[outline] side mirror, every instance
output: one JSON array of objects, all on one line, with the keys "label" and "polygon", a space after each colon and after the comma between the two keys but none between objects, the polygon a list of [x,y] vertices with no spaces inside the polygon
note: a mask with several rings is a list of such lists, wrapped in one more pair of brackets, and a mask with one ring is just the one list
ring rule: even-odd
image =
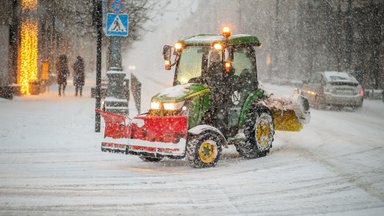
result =
[{"label": "side mirror", "polygon": [[172,66],[171,60],[172,46],[168,45],[164,45],[163,50],[163,57],[165,66],[165,70],[170,70],[171,68],[171,64]]}]

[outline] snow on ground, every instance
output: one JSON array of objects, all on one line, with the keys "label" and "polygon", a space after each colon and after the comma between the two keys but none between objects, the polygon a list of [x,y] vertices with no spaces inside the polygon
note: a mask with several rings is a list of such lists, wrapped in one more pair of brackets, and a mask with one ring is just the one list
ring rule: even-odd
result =
[{"label": "snow on ground", "polygon": [[[215,215],[383,215],[384,211],[384,148],[384,112],[384,103],[380,101],[365,101],[362,109],[356,112],[346,111],[341,112],[312,110],[312,120],[300,133],[277,132],[272,151],[267,157],[250,160],[240,158],[233,147],[224,150],[223,157],[215,168],[205,169],[190,168],[185,160],[173,160],[167,159],[158,163],[145,163],[135,156],[100,152],[100,143],[103,133],[94,133],[94,112],[95,100],[89,97],[92,83],[88,81],[83,98],[75,97],[73,87],[69,86],[65,97],[58,97],[55,85],[51,87],[50,92],[37,96],[16,97],[12,101],[0,100],[0,142],[2,150],[0,154],[0,215]],[[292,88],[265,84],[265,88],[277,94],[291,94]]]},{"label": "snow on ground", "polygon": [[[189,167],[187,161],[166,159],[158,163],[145,163],[135,156],[100,152],[101,133],[94,133],[95,100],[90,97],[90,87],[94,85],[94,78],[88,76],[84,97],[74,97],[74,87],[70,83],[65,97],[57,96],[57,86],[53,86],[44,95],[16,97],[11,101],[0,98],[0,211],[0,215],[365,215],[384,215],[384,209],[384,132],[384,103],[380,101],[365,101],[362,109],[355,112],[343,111],[312,110],[311,122],[299,133],[277,132],[271,153],[267,157],[250,160],[240,158],[233,146],[224,150],[222,158],[214,169],[196,169]],[[173,44],[180,36],[175,27],[197,8],[197,1],[186,1],[178,0],[172,2],[169,8],[163,9],[166,16],[156,19],[152,25],[161,27],[147,34],[141,42],[135,43],[129,53],[123,55],[124,69],[135,64],[136,70],[132,71],[143,83],[142,107],[147,109],[151,95],[172,84],[172,72],[163,70],[161,51],[163,44]],[[278,95],[290,95],[293,91],[292,87],[264,84],[266,89]],[[130,115],[137,114],[131,101]]]}]

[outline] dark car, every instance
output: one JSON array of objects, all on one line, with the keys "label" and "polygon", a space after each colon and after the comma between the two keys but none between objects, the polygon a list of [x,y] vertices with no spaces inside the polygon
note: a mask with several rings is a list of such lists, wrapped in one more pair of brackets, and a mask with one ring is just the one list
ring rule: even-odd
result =
[{"label": "dark car", "polygon": [[301,89],[301,93],[308,98],[310,105],[317,108],[322,108],[329,105],[332,106],[339,106],[337,107],[349,106],[355,108],[361,107],[363,103],[363,99],[364,91],[361,86],[355,78],[351,74],[344,72],[326,71],[324,72],[317,72],[313,74],[309,80],[304,83]]}]

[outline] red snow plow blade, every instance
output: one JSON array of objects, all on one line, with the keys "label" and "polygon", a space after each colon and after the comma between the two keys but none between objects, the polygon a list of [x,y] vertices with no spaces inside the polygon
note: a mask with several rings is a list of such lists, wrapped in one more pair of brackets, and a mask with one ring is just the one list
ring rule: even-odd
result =
[{"label": "red snow plow blade", "polygon": [[97,110],[103,118],[105,123],[104,138],[101,147],[102,151],[121,152],[129,154],[137,154],[157,156],[159,155],[166,156],[183,156],[185,152],[185,148],[187,135],[187,116],[154,116],[142,115],[134,117],[132,120],[125,116],[119,114]]}]

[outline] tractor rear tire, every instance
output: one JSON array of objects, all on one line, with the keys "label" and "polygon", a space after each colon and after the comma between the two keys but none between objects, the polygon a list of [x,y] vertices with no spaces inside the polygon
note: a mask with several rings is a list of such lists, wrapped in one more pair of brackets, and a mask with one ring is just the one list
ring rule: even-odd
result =
[{"label": "tractor rear tire", "polygon": [[189,165],[195,168],[203,168],[214,167],[217,163],[221,155],[222,147],[223,140],[221,136],[215,132],[209,131],[210,132],[205,132],[201,134],[190,136],[187,145],[187,150],[186,154]]},{"label": "tractor rear tire", "polygon": [[244,125],[244,129],[245,141],[235,145],[237,150],[240,155],[246,158],[254,158],[266,156],[269,152],[272,147],[272,143],[274,139],[274,127],[273,118],[270,110],[266,107],[255,103],[251,105],[251,106],[246,116],[246,119]]}]

